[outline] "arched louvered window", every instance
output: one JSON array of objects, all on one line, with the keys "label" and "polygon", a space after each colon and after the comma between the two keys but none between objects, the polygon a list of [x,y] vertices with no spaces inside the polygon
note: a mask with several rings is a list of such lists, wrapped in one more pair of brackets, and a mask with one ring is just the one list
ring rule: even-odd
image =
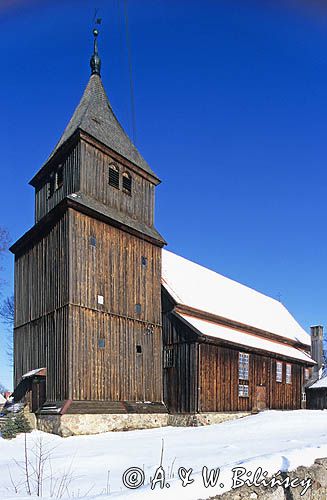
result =
[{"label": "arched louvered window", "polygon": [[48,199],[52,197],[55,191],[55,185],[56,181],[55,174],[53,173],[51,173],[47,184],[47,197]]},{"label": "arched louvered window", "polygon": [[111,164],[109,168],[109,185],[116,188],[117,189],[119,189],[119,171],[118,167],[114,164]]},{"label": "arched louvered window", "polygon": [[130,174],[126,172],[124,172],[122,177],[123,187],[123,191],[126,193],[131,195],[132,189],[132,178]]},{"label": "arched louvered window", "polygon": [[63,166],[61,165],[59,165],[56,172],[56,188],[57,190],[61,188],[63,185],[64,180],[63,173]]}]

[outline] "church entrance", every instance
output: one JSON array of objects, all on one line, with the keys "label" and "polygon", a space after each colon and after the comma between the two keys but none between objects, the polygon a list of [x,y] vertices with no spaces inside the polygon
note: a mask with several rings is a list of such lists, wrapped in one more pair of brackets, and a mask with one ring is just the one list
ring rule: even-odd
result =
[{"label": "church entrance", "polygon": [[266,389],[266,386],[261,385],[256,387],[256,408],[260,411],[267,409]]},{"label": "church entrance", "polygon": [[46,379],[45,375],[40,377],[36,377],[33,379],[32,386],[32,412],[35,413],[41,408],[46,401]]}]

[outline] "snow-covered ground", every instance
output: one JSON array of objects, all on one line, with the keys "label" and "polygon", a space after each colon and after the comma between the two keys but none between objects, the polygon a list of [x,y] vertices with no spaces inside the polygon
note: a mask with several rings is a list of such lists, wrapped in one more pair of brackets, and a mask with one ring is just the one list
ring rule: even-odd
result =
[{"label": "snow-covered ground", "polygon": [[[44,463],[43,497],[82,498],[102,500],[116,498],[155,499],[159,498],[180,500],[204,498],[226,491],[231,487],[232,468],[241,465],[253,472],[260,466],[271,475],[279,470],[291,470],[300,465],[310,465],[317,457],[327,457],[327,411],[310,411],[300,410],[291,412],[268,411],[257,415],[216,425],[194,428],[165,428],[74,437],[64,439],[35,431],[27,436],[27,444],[30,477],[30,487],[34,497],[36,484],[33,469],[37,460],[37,447],[42,443],[43,453],[47,453]],[[26,476],[22,467],[24,463],[24,436],[20,435],[16,439],[8,441],[0,438],[0,500],[16,498],[31,498],[26,491]],[[124,472],[131,467],[137,467],[145,473],[144,485],[134,490],[125,487],[122,478]],[[207,488],[203,485],[202,469],[205,465],[210,469],[221,468],[219,480],[216,486]],[[160,464],[161,456],[167,484],[161,489],[159,483],[151,491],[150,482]],[[195,482],[183,488],[178,472],[181,467],[193,470],[190,477]],[[142,481],[142,471],[135,474],[127,477],[129,481]],[[185,477],[185,472],[183,468],[179,473]]]}]

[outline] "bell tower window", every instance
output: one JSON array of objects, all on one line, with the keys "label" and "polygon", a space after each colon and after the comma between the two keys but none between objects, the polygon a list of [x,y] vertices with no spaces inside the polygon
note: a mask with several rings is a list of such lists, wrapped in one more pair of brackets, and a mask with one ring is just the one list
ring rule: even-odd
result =
[{"label": "bell tower window", "polygon": [[60,189],[63,185],[63,169],[62,165],[60,165],[57,170],[56,175],[56,189]]},{"label": "bell tower window", "polygon": [[116,188],[117,189],[119,189],[119,170],[117,166],[113,164],[109,166],[109,185]]},{"label": "bell tower window", "polygon": [[122,181],[123,191],[128,194],[131,195],[132,189],[132,178],[129,173],[125,172],[124,172],[122,176]]},{"label": "bell tower window", "polygon": [[55,191],[55,175],[53,172],[50,176],[49,180],[47,184],[47,197],[48,199],[52,197]]}]

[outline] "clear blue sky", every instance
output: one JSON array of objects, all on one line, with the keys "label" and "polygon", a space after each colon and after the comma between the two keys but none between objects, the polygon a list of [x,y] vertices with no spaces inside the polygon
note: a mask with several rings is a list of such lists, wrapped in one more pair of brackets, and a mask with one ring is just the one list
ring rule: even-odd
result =
[{"label": "clear blue sky", "polygon": [[[128,6],[134,79],[137,147],[163,182],[157,190],[156,207],[156,225],[169,243],[169,249],[276,298],[280,298],[307,330],[311,323],[326,323],[326,274],[327,94],[327,11],[314,2],[203,0],[199,1],[130,0]],[[89,77],[89,60],[92,49],[91,29],[95,3],[103,20],[99,41],[103,81],[114,109],[125,129],[131,135],[131,113],[126,45],[122,25],[122,1],[5,1],[0,6],[1,35],[0,206],[0,225],[7,226],[14,241],[33,224],[33,190],[27,183],[51,152],[78,102]],[[7,287],[3,294],[11,294],[13,275],[13,259],[8,255],[3,263]],[[11,374],[1,353],[0,380],[10,385]]]}]

